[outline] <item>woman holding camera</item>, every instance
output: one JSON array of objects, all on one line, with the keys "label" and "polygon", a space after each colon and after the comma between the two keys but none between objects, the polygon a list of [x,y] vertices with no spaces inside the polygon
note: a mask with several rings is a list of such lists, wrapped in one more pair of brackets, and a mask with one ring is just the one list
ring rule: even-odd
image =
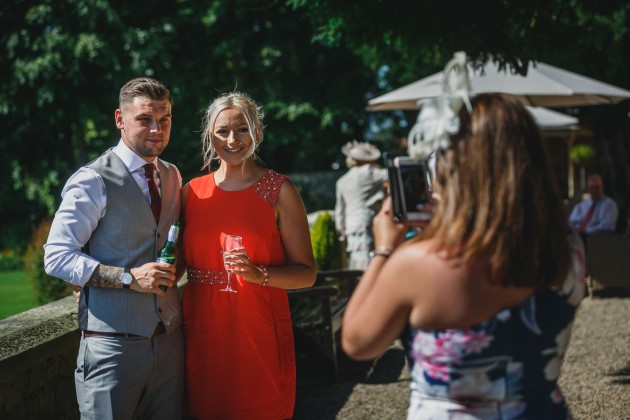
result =
[{"label": "woman holding camera", "polygon": [[433,218],[418,237],[403,243],[406,225],[392,221],[391,204],[387,202],[374,220],[375,254],[346,308],[342,333],[342,348],[352,358],[363,360],[378,357],[401,335],[408,358],[412,379],[408,419],[487,418],[567,418],[568,411],[557,382],[577,306],[584,295],[584,254],[580,240],[567,226],[561,201],[538,128],[529,112],[513,97],[497,94],[481,94],[469,100],[470,109],[462,106],[451,122],[460,125],[448,137],[448,145],[440,143],[433,184],[435,209]]}]

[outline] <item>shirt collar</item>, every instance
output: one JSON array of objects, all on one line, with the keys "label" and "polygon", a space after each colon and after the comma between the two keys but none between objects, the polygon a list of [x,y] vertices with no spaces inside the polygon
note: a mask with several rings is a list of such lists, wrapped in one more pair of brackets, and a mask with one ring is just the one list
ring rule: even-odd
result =
[{"label": "shirt collar", "polygon": [[[147,162],[130,149],[123,141],[124,140],[120,139],[118,144],[113,149],[114,153],[119,157],[128,169],[130,173],[138,170],[144,166]],[[156,171],[158,171],[158,159],[156,156],[151,163],[153,163],[155,167]]]}]

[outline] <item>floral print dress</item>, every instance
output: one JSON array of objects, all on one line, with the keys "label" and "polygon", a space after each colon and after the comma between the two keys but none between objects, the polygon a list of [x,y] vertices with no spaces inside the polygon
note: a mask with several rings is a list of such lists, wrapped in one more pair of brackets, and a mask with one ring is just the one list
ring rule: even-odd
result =
[{"label": "floral print dress", "polygon": [[567,278],[561,287],[536,292],[518,307],[506,309],[480,324],[464,329],[424,331],[408,328],[402,336],[412,376],[410,406],[407,419],[552,419],[571,418],[557,383],[563,358],[568,345],[576,309],[585,293],[584,268],[585,257],[580,239],[575,234],[570,240],[573,250],[571,267]]}]

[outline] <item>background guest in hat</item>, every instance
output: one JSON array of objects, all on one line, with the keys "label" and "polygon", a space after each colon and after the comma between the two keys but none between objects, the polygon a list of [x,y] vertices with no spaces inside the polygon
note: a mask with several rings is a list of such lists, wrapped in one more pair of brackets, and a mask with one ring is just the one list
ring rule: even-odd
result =
[{"label": "background guest in hat", "polygon": [[380,151],[374,146],[368,143],[354,141],[348,143],[342,147],[342,151],[346,157],[346,164],[349,169],[347,173],[340,177],[336,184],[335,224],[341,240],[345,243],[348,256],[348,268],[364,269],[369,261],[369,254],[373,249],[372,220],[374,216],[380,209],[384,195],[384,184],[387,180],[387,170],[379,167],[377,162],[381,155]]}]

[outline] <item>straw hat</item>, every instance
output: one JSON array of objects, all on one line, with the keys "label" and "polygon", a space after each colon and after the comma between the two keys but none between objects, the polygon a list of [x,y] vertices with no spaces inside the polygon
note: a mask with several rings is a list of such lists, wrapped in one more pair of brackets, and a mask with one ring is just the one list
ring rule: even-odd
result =
[{"label": "straw hat", "polygon": [[369,162],[374,161],[380,158],[381,154],[378,148],[368,143],[364,142],[360,143],[355,140],[354,141],[346,143],[341,150],[344,155],[348,156],[357,161]]}]

